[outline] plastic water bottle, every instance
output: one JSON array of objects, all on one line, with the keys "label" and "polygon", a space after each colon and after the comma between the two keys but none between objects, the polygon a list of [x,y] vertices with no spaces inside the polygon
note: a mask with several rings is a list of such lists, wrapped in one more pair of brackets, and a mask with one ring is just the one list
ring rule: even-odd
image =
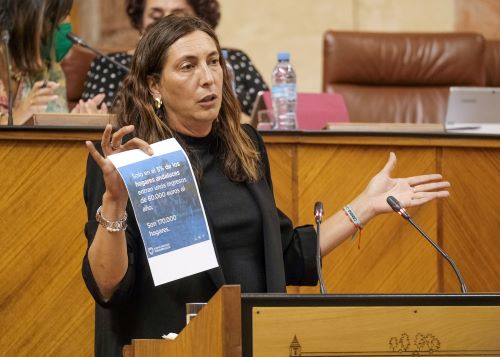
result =
[{"label": "plastic water bottle", "polygon": [[224,49],[223,51],[222,49],[222,54],[226,64],[227,71],[233,92],[234,95],[236,95],[235,75],[234,70],[231,65],[228,59],[228,51]]},{"label": "plastic water bottle", "polygon": [[288,130],[296,128],[296,104],[297,100],[296,83],[296,74],[290,62],[290,54],[286,52],[279,52],[277,57],[278,62],[272,73],[272,93],[271,91],[273,111],[276,122],[276,128],[281,129]]}]

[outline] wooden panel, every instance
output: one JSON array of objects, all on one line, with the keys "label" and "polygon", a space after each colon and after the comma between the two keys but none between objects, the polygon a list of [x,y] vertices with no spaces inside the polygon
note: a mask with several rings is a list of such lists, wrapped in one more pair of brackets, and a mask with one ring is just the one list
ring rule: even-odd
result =
[{"label": "wooden panel", "polygon": [[200,356],[215,357],[241,357],[242,347],[240,286],[224,286],[213,296],[209,302],[189,324],[182,331],[174,341],[149,339],[133,340],[131,346],[125,346],[125,357],[155,357],[159,356],[180,357],[196,357]]},{"label": "wooden panel", "polygon": [[258,357],[295,356],[424,356],[500,356],[500,306],[441,306],[437,307],[427,306],[399,306],[397,307],[331,307],[255,308],[253,312],[253,356]]},{"label": "wooden panel", "polygon": [[[369,224],[362,232],[361,248],[358,250],[358,240],[348,240],[324,258],[325,282],[330,293],[356,293],[431,292],[437,290],[437,262],[435,250],[410,226],[396,214],[379,217]],[[399,161],[393,176],[408,176],[436,171],[435,150],[431,148],[413,149],[408,148],[345,146],[322,146],[304,145],[299,152],[299,224],[313,223],[313,205],[316,200],[323,200],[326,217],[341,209],[366,187],[370,179],[384,166],[390,151],[395,151]],[[436,203],[427,206],[411,209],[410,212],[430,236],[436,237]]]},{"label": "wooden panel", "polygon": [[86,290],[81,275],[81,262],[86,246],[83,230],[83,225],[86,220],[82,192],[83,181],[85,174],[86,149],[82,142],[40,142],[4,141],[0,144],[0,211],[0,287],[0,328],[2,332],[0,339],[0,350],[7,355],[91,355],[93,350],[93,300]]},{"label": "wooden panel", "polygon": [[498,21],[500,14],[500,2],[497,0],[455,0],[455,31],[460,32],[473,32],[480,33],[488,39],[500,39],[500,30],[498,25]]},{"label": "wooden panel", "polygon": [[296,171],[295,167],[296,159],[296,150],[293,146],[278,144],[269,144],[271,145],[266,145],[268,152],[269,159],[272,170],[272,176],[275,199],[280,209],[295,222],[298,218],[297,211],[297,197],[295,180],[296,182]]},{"label": "wooden panel", "polygon": [[[443,153],[443,174],[452,182],[451,197],[444,202],[442,222],[443,236],[443,245],[449,255],[453,257],[471,291],[484,292],[493,292],[500,291],[500,266],[499,262],[500,242],[500,151],[489,149],[477,149],[464,152],[457,149],[445,149]],[[451,268],[446,263],[444,267],[445,277],[444,291],[453,291],[457,284],[457,280]]]}]

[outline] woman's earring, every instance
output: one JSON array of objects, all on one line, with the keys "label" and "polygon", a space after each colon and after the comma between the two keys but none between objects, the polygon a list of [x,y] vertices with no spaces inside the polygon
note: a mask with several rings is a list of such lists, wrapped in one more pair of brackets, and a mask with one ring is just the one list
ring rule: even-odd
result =
[{"label": "woman's earring", "polygon": [[155,99],[154,97],[154,101],[153,105],[156,111],[158,111],[161,107],[163,103],[162,104],[162,100],[161,97],[156,97]]}]

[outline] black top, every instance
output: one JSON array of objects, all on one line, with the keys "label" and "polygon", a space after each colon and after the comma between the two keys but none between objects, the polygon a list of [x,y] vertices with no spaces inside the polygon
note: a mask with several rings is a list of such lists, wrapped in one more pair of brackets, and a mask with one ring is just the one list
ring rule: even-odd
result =
[{"label": "black top", "polygon": [[[231,182],[223,173],[220,161],[217,161],[212,151],[214,138],[211,134],[205,138],[195,138],[179,135],[191,149],[198,160],[203,171],[203,178],[199,185],[200,194],[203,198],[203,204],[208,216],[211,217],[211,225],[220,263],[226,284],[240,284],[242,292],[256,293],[261,292],[266,292],[266,281],[264,269],[264,251],[262,231],[262,221],[257,204],[244,183]],[[246,214],[242,215],[240,211],[244,206]]]},{"label": "black top", "polygon": [[[235,84],[237,96],[242,107],[242,111],[250,116],[258,92],[269,90],[261,75],[255,67],[248,56],[243,51],[232,49],[227,49],[228,53],[228,60],[232,67],[235,73]],[[127,73],[109,61],[104,57],[97,57],[92,63],[84,85],[84,90],[82,94],[82,99],[87,100],[100,93],[105,93],[105,103],[110,108],[123,79]],[[132,56],[124,52],[110,54],[109,57],[130,68]]]},{"label": "black top", "polygon": [[[198,185],[211,231],[218,260],[222,268],[217,268],[155,287],[152,278],[140,233],[130,203],[126,209],[129,216],[126,233],[128,257],[128,270],[108,302],[104,302],[95,282],[86,254],[83,261],[82,272],[86,285],[96,301],[95,356],[120,356],[122,347],[134,338],[158,338],[169,332],[178,332],[185,326],[185,302],[207,302],[220,286],[228,282],[242,284],[242,291],[259,292],[285,292],[285,285],[315,285],[317,281],[315,260],[316,236],[312,226],[293,228],[291,221],[276,208],[273,198],[268,159],[262,139],[250,125],[242,126],[253,140],[262,157],[263,178],[255,183],[234,183],[226,179],[222,173],[219,161],[212,153],[213,141],[211,137],[200,139],[182,137],[204,170]],[[85,231],[89,247],[98,228],[94,213],[100,205],[105,188],[101,171],[93,159],[89,156],[84,192],[88,215]]]}]

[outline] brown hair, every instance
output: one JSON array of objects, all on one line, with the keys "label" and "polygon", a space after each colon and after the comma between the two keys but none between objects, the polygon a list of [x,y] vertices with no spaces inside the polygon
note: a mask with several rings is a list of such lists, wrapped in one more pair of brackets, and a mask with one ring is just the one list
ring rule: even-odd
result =
[{"label": "brown hair", "polygon": [[[214,30],[217,26],[221,17],[220,10],[220,6],[218,0],[185,0],[193,9],[197,17],[200,18],[210,25]],[[126,10],[131,23],[134,28],[140,31],[144,28],[142,23],[146,0],[126,0]]]},{"label": "brown hair", "polygon": [[43,16],[45,9],[45,0],[33,0],[29,1],[10,1],[15,16],[9,44],[10,53],[14,64],[17,70],[30,74],[34,74],[43,70],[44,64],[41,57],[41,53],[43,20]]},{"label": "brown hair", "polygon": [[52,35],[61,22],[68,16],[71,10],[73,4],[73,0],[46,0],[46,8],[44,18],[44,22],[42,36],[42,41],[44,41],[51,45],[50,40],[51,42],[53,37]]},{"label": "brown hair", "polygon": [[30,0],[26,1],[14,0],[9,2],[10,9],[14,15],[14,20],[11,32],[11,38],[9,42],[9,49],[16,69],[29,75],[37,74],[46,68],[41,56],[41,50],[42,44],[51,46],[52,36],[57,25],[68,15],[74,0]]},{"label": "brown hair", "polygon": [[210,26],[198,18],[170,15],[160,20],[149,29],[141,39],[136,50],[133,58],[130,72],[124,80],[122,88],[117,97],[115,110],[118,115],[120,126],[133,124],[135,128],[135,135],[150,143],[175,136],[184,147],[182,141],[169,126],[166,112],[163,108],[156,112],[153,108],[153,99],[148,85],[150,78],[159,82],[168,54],[169,48],[179,39],[186,35],[196,31],[203,31],[211,37],[216,45],[223,74],[222,103],[217,119],[212,125],[212,132],[216,141],[215,155],[222,160],[225,174],[230,180],[238,182],[255,182],[262,176],[259,167],[259,154],[250,138],[241,127],[239,121],[240,113],[239,104],[232,91],[231,84],[229,80],[217,37]]}]

